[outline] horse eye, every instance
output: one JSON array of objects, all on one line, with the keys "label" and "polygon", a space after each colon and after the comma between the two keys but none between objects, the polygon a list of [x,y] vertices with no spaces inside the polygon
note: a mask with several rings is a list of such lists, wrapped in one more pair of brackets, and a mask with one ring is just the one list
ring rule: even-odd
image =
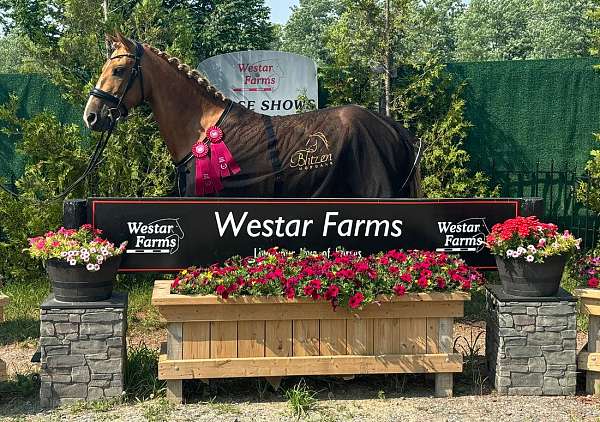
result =
[{"label": "horse eye", "polygon": [[125,68],[123,67],[118,67],[114,69],[113,70],[113,76],[122,76],[124,74]]}]

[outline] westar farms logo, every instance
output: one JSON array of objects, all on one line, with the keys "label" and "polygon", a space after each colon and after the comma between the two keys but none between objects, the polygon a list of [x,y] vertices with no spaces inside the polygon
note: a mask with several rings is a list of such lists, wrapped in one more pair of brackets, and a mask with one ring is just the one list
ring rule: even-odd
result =
[{"label": "westar farms logo", "polygon": [[309,170],[333,165],[333,160],[332,153],[329,152],[329,142],[322,132],[317,132],[309,136],[305,148],[295,151],[290,159],[290,168],[297,168],[300,170]]},{"label": "westar farms logo", "polygon": [[164,218],[149,223],[137,222],[127,222],[129,233],[134,240],[129,242],[129,247],[134,246],[126,251],[129,254],[174,254],[179,248],[180,244],[180,240],[184,238],[184,233],[177,218]]},{"label": "westar farms logo", "polygon": [[455,223],[451,221],[439,221],[438,224],[439,233],[444,236],[444,246],[435,249],[439,252],[480,252],[484,247],[485,238],[489,232],[488,228],[485,222],[485,218],[469,218]]}]

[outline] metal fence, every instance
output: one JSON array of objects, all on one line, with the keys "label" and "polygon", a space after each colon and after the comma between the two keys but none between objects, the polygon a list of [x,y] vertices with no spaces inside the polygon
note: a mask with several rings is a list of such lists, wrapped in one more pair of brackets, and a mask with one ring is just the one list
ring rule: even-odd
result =
[{"label": "metal fence", "polygon": [[499,185],[501,197],[541,197],[544,201],[544,215],[539,217],[545,220],[557,224],[560,228],[569,229],[578,237],[582,237],[582,248],[591,249],[596,243],[600,221],[600,216],[584,204],[589,203],[590,189],[584,190],[583,198],[577,199],[576,192],[581,183],[588,183],[590,187],[600,189],[600,184],[592,180],[585,170],[565,162],[558,164],[553,160],[547,163],[536,162],[532,169],[518,170],[498,170],[493,161],[484,166],[478,167],[489,175],[493,185]]}]

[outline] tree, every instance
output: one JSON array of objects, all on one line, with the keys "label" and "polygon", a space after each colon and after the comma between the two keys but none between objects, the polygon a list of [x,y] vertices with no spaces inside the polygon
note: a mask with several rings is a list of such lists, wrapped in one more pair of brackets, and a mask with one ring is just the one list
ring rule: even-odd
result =
[{"label": "tree", "polygon": [[598,26],[588,16],[586,12],[593,6],[594,0],[471,0],[467,8],[456,21],[457,46],[455,58],[459,60],[500,60],[557,58],[587,56],[590,46],[590,33]]},{"label": "tree", "polygon": [[307,56],[313,59],[320,65],[330,63],[332,61],[330,53],[326,45],[326,35],[330,28],[340,16],[344,9],[342,0],[300,0],[299,5],[292,7],[292,12],[289,19],[282,30],[280,50],[286,51]]}]

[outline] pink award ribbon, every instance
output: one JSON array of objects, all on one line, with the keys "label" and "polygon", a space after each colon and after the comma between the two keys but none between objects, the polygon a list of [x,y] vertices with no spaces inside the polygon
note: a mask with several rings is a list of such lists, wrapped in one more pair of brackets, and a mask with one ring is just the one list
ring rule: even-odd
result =
[{"label": "pink award ribbon", "polygon": [[210,149],[211,151],[211,163],[216,172],[222,178],[239,173],[241,169],[235,160],[227,146],[222,142],[223,134],[222,130],[217,127],[213,126],[207,129],[206,134],[211,143]]},{"label": "pink award ribbon", "polygon": [[219,192],[223,188],[219,176],[215,171],[208,156],[209,148],[204,142],[197,141],[192,148],[192,153],[196,159],[195,167],[196,173],[195,179],[196,179],[195,187],[196,195],[202,196],[206,194]]}]

